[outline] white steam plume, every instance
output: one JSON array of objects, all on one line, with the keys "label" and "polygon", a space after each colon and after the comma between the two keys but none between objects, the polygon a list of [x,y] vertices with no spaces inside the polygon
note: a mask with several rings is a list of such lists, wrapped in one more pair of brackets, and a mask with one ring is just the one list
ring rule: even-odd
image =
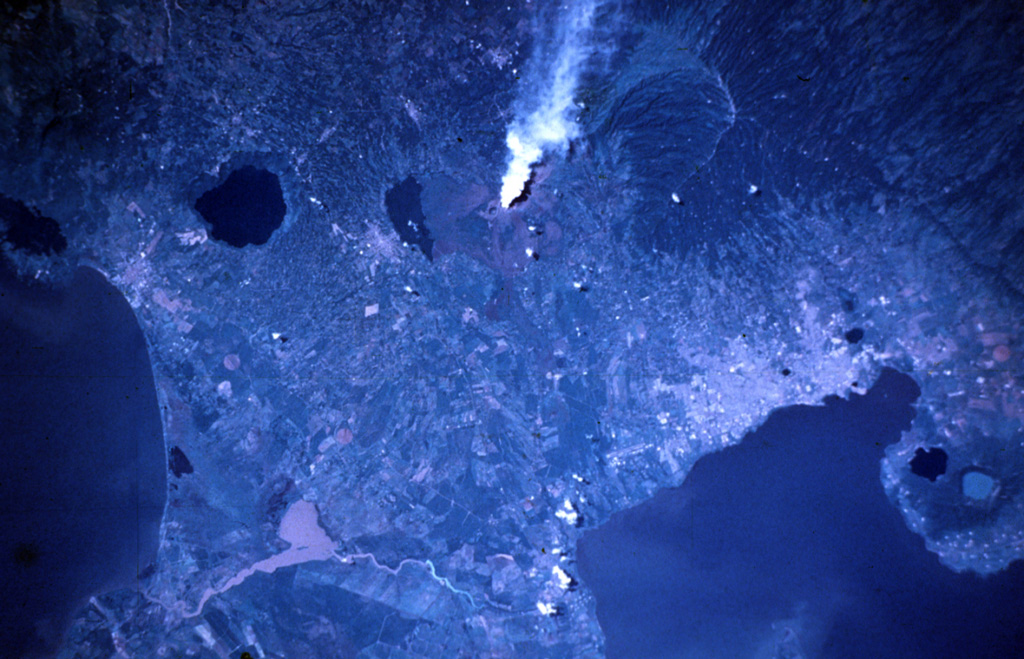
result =
[{"label": "white steam plume", "polygon": [[579,128],[572,115],[574,95],[582,67],[592,52],[592,26],[595,10],[595,0],[578,0],[564,4],[564,16],[559,20],[554,37],[555,56],[551,62],[538,61],[550,55],[545,43],[539,43],[533,54],[533,70],[524,89],[531,96],[520,98],[519,116],[508,128],[506,141],[509,151],[508,167],[502,182],[501,205],[506,208],[520,195],[531,174],[531,167],[539,162],[547,151],[564,151],[570,140],[578,136]]}]

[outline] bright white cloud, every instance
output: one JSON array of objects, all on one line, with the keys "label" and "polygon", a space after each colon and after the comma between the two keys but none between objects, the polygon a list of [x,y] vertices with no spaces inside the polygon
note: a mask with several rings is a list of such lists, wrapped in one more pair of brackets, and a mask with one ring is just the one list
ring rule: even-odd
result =
[{"label": "bright white cloud", "polygon": [[539,60],[548,52],[543,48],[538,48],[533,61],[535,72],[522,88],[531,97],[521,99],[527,111],[509,126],[506,139],[509,155],[508,167],[502,183],[501,202],[505,208],[522,192],[530,176],[532,166],[540,162],[546,153],[565,151],[570,140],[578,136],[579,128],[574,116],[575,105],[573,100],[582,67],[593,51],[592,36],[592,23],[595,10],[595,0],[580,0],[565,5],[564,15],[555,34],[557,46],[554,62],[549,66]]},{"label": "bright white cloud", "polygon": [[552,574],[557,580],[560,587],[564,590],[569,588],[572,584],[572,579],[562,568],[556,565],[552,569]]}]

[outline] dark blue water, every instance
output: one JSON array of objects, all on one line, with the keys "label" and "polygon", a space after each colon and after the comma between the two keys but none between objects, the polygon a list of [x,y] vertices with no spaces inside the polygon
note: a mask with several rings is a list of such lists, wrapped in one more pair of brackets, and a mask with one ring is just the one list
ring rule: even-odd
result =
[{"label": "dark blue water", "polygon": [[43,215],[19,201],[0,194],[0,239],[8,242],[13,247],[35,255],[61,253],[67,246],[67,241],[58,223],[53,219]]},{"label": "dark blue water", "polygon": [[238,248],[252,245],[262,245],[268,242],[273,233],[282,225],[287,209],[279,177],[269,171],[246,165],[231,172],[225,181],[218,186],[202,194],[195,203],[194,207],[211,226],[210,237]]},{"label": "dark blue water", "polygon": [[1006,572],[987,579],[953,573],[940,565],[887,500],[878,477],[883,446],[896,440],[911,421],[918,387],[907,377],[888,370],[866,396],[855,396],[849,401],[834,399],[822,407],[796,407],[778,411],[740,445],[700,459],[681,488],[663,491],[647,503],[616,515],[603,526],[584,535],[577,553],[582,580],[595,591],[609,657],[799,657],[855,658],[1024,657],[1024,570],[1019,562]]},{"label": "dark blue water", "polygon": [[389,218],[397,234],[404,243],[417,246],[429,260],[433,261],[433,240],[425,224],[426,220],[422,207],[421,198],[422,186],[410,175],[405,180],[388,190],[385,196],[385,204]]},{"label": "dark blue water", "polygon": [[80,268],[67,289],[56,293],[33,290],[0,276],[0,482],[0,592],[3,598],[3,623],[0,627],[0,656],[31,656],[51,649],[58,643],[69,616],[89,595],[115,587],[132,585],[139,573],[154,559],[166,490],[166,464],[158,406],[144,338],[126,299],[95,270]]}]

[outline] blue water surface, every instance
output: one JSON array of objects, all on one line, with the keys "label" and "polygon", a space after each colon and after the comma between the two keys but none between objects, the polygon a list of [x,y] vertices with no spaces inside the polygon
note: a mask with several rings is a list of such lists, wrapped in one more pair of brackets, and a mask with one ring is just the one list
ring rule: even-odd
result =
[{"label": "blue water surface", "polygon": [[0,656],[45,656],[54,650],[72,613],[92,595],[115,587],[132,585],[155,556],[166,490],[166,464],[158,405],[145,341],[128,301],[95,270],[80,267],[67,289],[56,291],[26,286],[6,277],[0,280],[0,445],[3,451],[0,467],[0,585],[4,606],[3,623],[0,627]]},{"label": "blue water surface", "polygon": [[681,488],[664,490],[645,504],[615,515],[605,525],[584,535],[577,554],[583,582],[594,590],[609,657],[792,657],[857,658],[1024,657],[1024,570],[1019,562],[1005,572],[989,578],[951,572],[926,551],[922,539],[910,532],[886,497],[878,475],[884,445],[896,441],[912,420],[917,387],[909,377],[888,370],[867,395],[845,400],[831,398],[822,406],[780,409],[739,445],[699,459]]}]

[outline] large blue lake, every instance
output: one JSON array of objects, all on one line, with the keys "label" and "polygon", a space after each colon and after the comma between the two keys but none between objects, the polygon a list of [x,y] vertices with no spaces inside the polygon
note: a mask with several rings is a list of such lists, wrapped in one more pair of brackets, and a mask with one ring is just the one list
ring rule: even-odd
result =
[{"label": "large blue lake", "polygon": [[0,274],[0,440],[3,452],[0,468],[0,583],[5,608],[0,640],[3,656],[31,656],[52,651],[63,632],[69,616],[93,594],[116,587],[130,586],[156,555],[160,520],[166,495],[165,460],[159,412],[146,344],[129,304],[97,271],[81,267],[68,287],[60,292],[29,288]]},{"label": "large blue lake", "polygon": [[613,516],[605,525],[586,534],[578,548],[581,579],[596,592],[599,620],[606,634],[608,657],[794,658],[799,657],[855,658],[1024,657],[1019,618],[1024,609],[1024,570],[1019,562],[1004,573],[987,578],[956,574],[941,566],[888,501],[878,478],[883,446],[896,440],[911,421],[918,389],[911,379],[888,370],[866,396],[831,400],[821,407],[797,407],[780,410],[739,445],[700,459],[681,487],[663,491],[645,504]]}]

